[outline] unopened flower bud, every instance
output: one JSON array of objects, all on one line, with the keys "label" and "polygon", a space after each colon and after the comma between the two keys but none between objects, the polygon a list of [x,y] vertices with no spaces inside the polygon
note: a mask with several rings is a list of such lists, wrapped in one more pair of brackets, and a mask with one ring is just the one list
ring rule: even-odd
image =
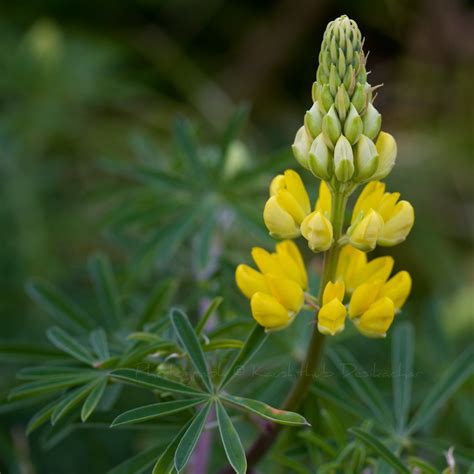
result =
[{"label": "unopened flower bud", "polygon": [[342,122],[346,119],[347,111],[350,105],[350,100],[349,96],[347,92],[343,86],[339,86],[337,92],[335,99],[335,107],[340,118]]},{"label": "unopened flower bud", "polygon": [[373,105],[372,103],[369,103],[366,112],[363,116],[363,133],[372,140],[376,137],[380,130],[381,126],[381,115]]},{"label": "unopened flower bud", "polygon": [[339,182],[345,182],[349,181],[352,177],[354,173],[354,162],[352,149],[350,143],[344,135],[341,135],[338,140],[335,147],[334,154],[334,166],[335,174]]},{"label": "unopened flower bud", "polygon": [[356,143],[359,139],[362,133],[363,127],[363,123],[361,118],[359,114],[353,104],[350,105],[349,113],[345,121],[344,126],[344,134],[350,143],[352,145]]},{"label": "unopened flower bud", "polygon": [[300,228],[302,234],[308,242],[308,245],[313,252],[317,252],[326,251],[332,245],[333,237],[333,231],[331,222],[319,211],[314,211],[305,218],[302,223]]},{"label": "unopened flower bud", "polygon": [[331,64],[330,74],[329,79],[329,85],[331,93],[333,97],[335,96],[338,88],[341,83],[335,64]]},{"label": "unopened flower bud", "polygon": [[320,134],[322,126],[322,121],[323,115],[322,115],[317,102],[305,113],[304,122],[308,132],[311,134],[312,138],[316,138]]},{"label": "unopened flower bud", "polygon": [[365,88],[363,84],[357,83],[353,96],[351,101],[358,113],[361,113],[364,109],[366,105],[366,95]]},{"label": "unopened flower bud", "polygon": [[384,225],[383,220],[377,212],[372,209],[367,214],[367,215],[360,220],[356,221],[348,230],[349,239],[351,244],[358,249],[366,252],[374,249],[376,245],[378,237]]},{"label": "unopened flower bud", "polygon": [[378,180],[382,179],[388,175],[393,167],[395,163],[397,152],[397,146],[395,140],[392,135],[385,132],[381,131],[378,137],[376,142],[376,146],[379,157],[379,161],[376,172],[372,178],[374,180]]},{"label": "unopened flower bud", "polygon": [[319,89],[318,100],[318,104],[321,111],[324,114],[328,113],[328,112],[333,104],[334,100],[330,90],[329,84],[325,84]]},{"label": "unopened flower bud", "polygon": [[332,153],[327,146],[322,133],[320,133],[313,142],[309,152],[309,158],[308,162],[310,171],[318,178],[326,181],[330,179],[332,175],[333,159]]},{"label": "unopened flower bud", "polygon": [[341,124],[335,110],[334,105],[332,105],[328,113],[324,116],[322,124],[322,130],[327,143],[331,148],[333,148],[341,134]]},{"label": "unopened flower bud", "polygon": [[355,152],[355,174],[354,179],[357,181],[363,181],[371,178],[377,169],[378,163],[378,154],[375,146],[371,139],[364,135],[361,135],[355,147],[354,154]]},{"label": "unopened flower bud", "polygon": [[309,134],[304,125],[298,129],[296,134],[294,142],[292,146],[293,155],[300,165],[308,170],[309,164],[308,166],[309,152],[312,142],[312,138]]}]

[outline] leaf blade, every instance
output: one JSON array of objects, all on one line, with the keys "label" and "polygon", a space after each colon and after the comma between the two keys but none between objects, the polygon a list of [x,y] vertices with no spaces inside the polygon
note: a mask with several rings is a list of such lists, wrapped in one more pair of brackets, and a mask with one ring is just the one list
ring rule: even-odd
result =
[{"label": "leaf blade", "polygon": [[61,350],[77,360],[92,366],[94,365],[95,360],[91,352],[83,346],[74,338],[60,328],[55,326],[47,330],[47,336],[51,343]]},{"label": "leaf blade", "polygon": [[86,422],[95,409],[99,403],[103,396],[107,385],[107,378],[103,377],[96,382],[93,388],[87,397],[82,406],[81,411],[81,418],[82,422]]}]

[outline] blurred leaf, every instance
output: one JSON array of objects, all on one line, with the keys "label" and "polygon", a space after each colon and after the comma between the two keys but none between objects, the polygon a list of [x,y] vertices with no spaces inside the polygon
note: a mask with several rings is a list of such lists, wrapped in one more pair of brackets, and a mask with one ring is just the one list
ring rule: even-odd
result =
[{"label": "blurred leaf", "polygon": [[153,404],[132,409],[125,412],[120,415],[113,420],[111,427],[126,424],[147,421],[154,418],[186,410],[206,401],[206,398],[202,397],[196,398],[170,401]]},{"label": "blurred leaf", "polygon": [[193,365],[207,389],[210,391],[212,390],[212,383],[209,374],[209,370],[200,343],[188,318],[183,312],[177,309],[173,309],[171,312],[171,319],[173,327],[182,347],[184,348],[189,357],[190,361]]},{"label": "blurred leaf", "polygon": [[392,372],[394,372],[393,381],[394,413],[397,423],[398,431],[403,432],[410,408],[413,371],[414,347],[414,332],[411,325],[405,323],[397,326],[394,331],[392,346]]},{"label": "blurred leaf", "polygon": [[317,434],[310,430],[306,430],[297,434],[298,436],[307,441],[316,447],[323,451],[332,458],[336,457],[337,452],[335,448],[329,444],[323,436]]},{"label": "blurred leaf", "polygon": [[180,440],[174,455],[174,464],[177,471],[180,472],[186,465],[192,453],[203,430],[212,404],[209,401],[197,414]]},{"label": "blurred leaf", "polygon": [[410,472],[398,458],[381,442],[378,439],[368,432],[358,428],[352,428],[348,431],[359,439],[365,444],[369,447],[379,456],[383,459],[391,466],[395,469],[398,474],[410,474]]},{"label": "blurred leaf", "polygon": [[253,329],[249,334],[242,348],[232,362],[219,385],[219,390],[222,390],[232,379],[237,373],[240,370],[245,366],[265,342],[267,335],[262,327],[257,324],[255,324]]},{"label": "blurred leaf", "polygon": [[221,349],[241,349],[244,344],[241,340],[233,339],[215,339],[209,341],[203,348],[205,352]]},{"label": "blurred leaf", "polygon": [[194,242],[194,248],[192,253],[194,265],[194,267],[199,274],[205,272],[209,267],[211,260],[213,245],[213,239],[215,235],[216,221],[216,217],[217,210],[213,210],[205,215],[202,223],[197,231]]},{"label": "blurred leaf", "polygon": [[68,413],[82,401],[91,391],[96,385],[96,381],[94,381],[89,384],[85,386],[76,389],[70,392],[60,400],[53,412],[51,418],[51,422],[54,426],[58,420]]},{"label": "blurred leaf", "polygon": [[90,329],[93,324],[90,317],[70,299],[57,288],[49,283],[38,280],[27,282],[26,288],[27,292],[31,298],[59,323],[64,324],[74,330]]},{"label": "blurred leaf", "polygon": [[247,462],[244,448],[243,447],[239,436],[233,425],[231,420],[225,409],[220,401],[217,401],[216,408],[217,420],[220,434],[227,458],[234,471],[239,474],[245,474],[247,469]]},{"label": "blurred leaf", "polygon": [[321,409],[321,415],[324,420],[332,432],[337,443],[342,447],[345,443],[345,430],[337,416],[333,413],[325,409]]},{"label": "blurred leaf", "polygon": [[377,388],[368,376],[355,376],[354,371],[359,374],[366,374],[366,372],[349,352],[341,347],[336,350],[332,350],[328,351],[328,356],[342,376],[346,382],[348,382],[356,394],[367,407],[382,424],[392,424],[392,417],[383,398]]},{"label": "blurred leaf", "polygon": [[247,119],[249,114],[250,108],[248,104],[242,104],[237,107],[230,120],[229,120],[223,133],[220,147],[221,149],[221,156],[223,160],[227,155],[229,147],[233,140],[235,140],[240,130]]},{"label": "blurred leaf", "polygon": [[261,401],[226,394],[221,395],[222,399],[232,404],[245,409],[273,422],[286,425],[293,426],[309,425],[306,419],[298,413],[277,409],[272,407]]},{"label": "blurred leaf", "polygon": [[95,361],[95,360],[91,352],[64,331],[58,327],[53,327],[47,330],[48,339],[59,349],[80,361],[93,366]]},{"label": "blurred leaf", "polygon": [[35,413],[28,423],[26,430],[27,435],[31,434],[35,430],[43,424],[49,420],[56,407],[58,403],[58,400],[54,400],[40,409],[39,411]]},{"label": "blurred leaf", "polygon": [[181,118],[175,122],[175,133],[176,141],[183,153],[184,158],[186,159],[185,170],[186,174],[197,180],[202,179],[203,175],[203,167],[200,161],[198,153],[198,147],[194,136],[194,132],[190,123],[187,119]]},{"label": "blurred leaf", "polygon": [[110,358],[110,354],[107,340],[107,336],[105,332],[102,328],[100,328],[93,331],[90,335],[90,341],[91,345],[97,356],[100,360],[106,360]]},{"label": "blurred leaf", "polygon": [[23,380],[34,380],[60,378],[71,376],[84,375],[89,375],[93,376],[97,374],[97,372],[91,369],[71,367],[53,366],[39,366],[35,367],[25,368],[18,372],[17,378]]},{"label": "blurred leaf", "polygon": [[145,472],[153,463],[158,455],[163,451],[164,447],[162,444],[141,452],[133,457],[128,459],[106,473],[109,474],[141,474]]},{"label": "blurred leaf", "polygon": [[199,390],[165,378],[134,369],[118,369],[111,372],[111,376],[122,381],[141,387],[151,389],[191,395],[204,395],[204,392]]},{"label": "blurred leaf", "polygon": [[[271,458],[280,465],[285,467],[290,470],[286,472],[292,472],[299,474],[310,474],[313,472],[300,462],[287,456],[278,455]],[[318,473],[320,472],[318,469]]]},{"label": "blurred leaf", "polygon": [[65,358],[64,354],[48,346],[32,343],[10,342],[2,341],[0,344],[0,360],[11,360],[16,361],[31,360],[36,362],[40,359],[52,359],[56,360]]},{"label": "blurred leaf", "polygon": [[201,334],[205,327],[207,322],[212,315],[218,308],[221,304],[223,300],[223,298],[219,296],[213,299],[210,303],[205,312],[199,321],[196,327],[196,334],[199,335]]},{"label": "blurred leaf", "polygon": [[336,390],[326,385],[319,381],[316,381],[309,391],[320,397],[333,403],[340,408],[357,417],[360,418],[368,415],[363,407],[356,403],[352,400],[348,403],[347,397]]},{"label": "blurred leaf", "polygon": [[162,316],[175,294],[177,289],[177,281],[170,279],[166,280],[160,281],[155,288],[140,314],[138,320],[138,327],[142,328],[146,324]]},{"label": "blurred leaf", "polygon": [[94,385],[91,391],[87,397],[82,407],[81,412],[81,419],[84,423],[94,411],[101,400],[104,394],[108,382],[107,377],[103,377],[93,383]]},{"label": "blurred leaf", "polygon": [[413,432],[425,426],[436,413],[466,380],[473,374],[474,368],[474,347],[470,347],[462,353],[431,389],[427,396],[425,396],[418,410],[412,419],[407,429],[409,433]]},{"label": "blurred leaf", "polygon": [[439,474],[439,471],[437,469],[427,462],[419,458],[411,456],[408,460],[410,467],[415,468],[419,474]]},{"label": "blurred leaf", "polygon": [[89,259],[89,266],[92,278],[94,282],[96,292],[101,308],[104,320],[108,327],[114,328],[118,327],[123,317],[123,313],[119,294],[115,277],[108,257],[103,254],[96,254]]}]

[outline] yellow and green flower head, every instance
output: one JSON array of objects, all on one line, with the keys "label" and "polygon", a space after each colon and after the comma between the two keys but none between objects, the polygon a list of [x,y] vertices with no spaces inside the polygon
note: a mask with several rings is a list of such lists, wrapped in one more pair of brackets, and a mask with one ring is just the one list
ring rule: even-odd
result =
[{"label": "yellow and green flower head", "polygon": [[[287,239],[277,245],[275,254],[255,247],[251,253],[259,270],[240,264],[236,271],[237,285],[250,301],[252,315],[258,323],[268,329],[282,329],[292,322],[305,303],[315,310],[316,328],[324,335],[333,336],[344,330],[347,318],[364,335],[370,337],[384,337],[411,291],[411,276],[404,270],[390,277],[395,261],[389,256],[370,259],[366,255],[378,245],[386,247],[400,244],[406,239],[414,224],[414,208],[407,200],[401,200],[399,192],[386,192],[386,185],[381,180],[388,176],[396,161],[397,147],[394,137],[381,129],[382,117],[374,105],[374,88],[367,82],[366,63],[362,37],[356,23],[343,15],[329,24],[323,38],[316,77],[312,90],[313,104],[305,114],[303,124],[297,132],[292,148],[296,161],[308,172],[305,177],[319,178],[319,184],[306,188],[301,176],[295,170],[286,170],[271,181],[269,197],[263,209],[263,220],[271,236],[277,239],[303,238],[313,253],[325,252],[319,295],[312,295],[308,289],[305,265],[296,245]],[[345,221],[349,196],[366,183],[355,202],[350,222]],[[314,206],[307,190],[315,189],[319,190]]]}]

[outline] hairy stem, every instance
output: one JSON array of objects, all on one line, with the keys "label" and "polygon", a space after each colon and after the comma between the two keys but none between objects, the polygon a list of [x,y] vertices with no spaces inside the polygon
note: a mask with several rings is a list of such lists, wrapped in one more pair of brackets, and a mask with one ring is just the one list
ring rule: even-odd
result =
[{"label": "hairy stem", "polygon": [[[324,337],[318,330],[315,323],[306,355],[301,367],[298,377],[292,389],[288,395],[283,405],[282,409],[294,411],[298,409],[304,400],[313,381],[323,351]],[[325,286],[330,281],[335,279],[338,260],[341,246],[337,243],[342,235],[345,212],[349,192],[342,190],[332,193],[331,220],[333,228],[334,243],[324,256],[323,270],[319,292],[319,301],[322,305],[322,298]],[[252,472],[254,467],[271,447],[282,426],[274,423],[268,423],[263,431],[250,448],[246,454],[247,458],[248,472]],[[234,471],[229,467],[221,471],[221,474],[230,474]]]}]

